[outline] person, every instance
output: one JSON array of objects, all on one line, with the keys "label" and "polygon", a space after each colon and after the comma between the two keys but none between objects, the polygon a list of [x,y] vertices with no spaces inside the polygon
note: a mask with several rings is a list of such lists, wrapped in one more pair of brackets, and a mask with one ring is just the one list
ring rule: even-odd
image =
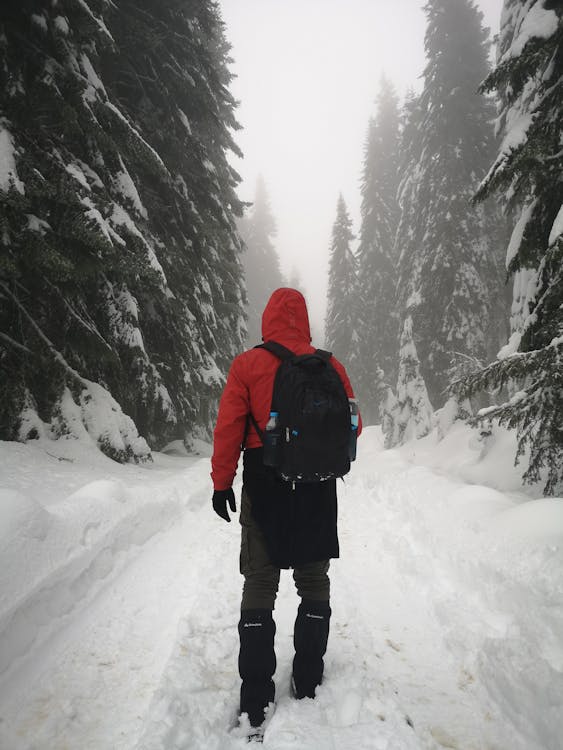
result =
[{"label": "person", "polygon": [[[233,360],[220,402],[214,437],[211,474],[214,490],[212,502],[215,511],[224,521],[230,522],[228,509],[237,511],[232,487],[241,451],[244,446],[240,520],[241,530],[240,571],[244,578],[239,626],[240,715],[247,713],[251,727],[260,727],[275,696],[273,677],[277,665],[274,647],[275,624],[272,615],[278,588],[280,569],[293,568],[293,577],[301,600],[295,622],[292,691],[296,698],[313,697],[322,680],[331,613],[330,602],[329,559],[339,557],[336,480],[293,484],[278,477],[273,469],[264,465],[261,438],[249,419],[251,413],[263,432],[270,413],[274,378],[281,360],[261,347],[243,352]],[[295,289],[279,288],[271,296],[262,315],[262,341],[275,341],[298,355],[313,353],[307,307],[303,295]],[[345,367],[332,356],[330,362],[340,377],[349,398],[354,396]]]}]

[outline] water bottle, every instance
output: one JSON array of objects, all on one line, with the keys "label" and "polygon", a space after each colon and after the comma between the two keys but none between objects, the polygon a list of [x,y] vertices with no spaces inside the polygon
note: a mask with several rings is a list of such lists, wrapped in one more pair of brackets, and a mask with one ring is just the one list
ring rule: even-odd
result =
[{"label": "water bottle", "polygon": [[354,461],[356,459],[357,439],[357,434],[359,422],[359,414],[358,403],[355,398],[350,398],[349,401],[351,424],[349,448],[349,457],[350,461]]},{"label": "water bottle", "polygon": [[279,427],[279,413],[271,410],[269,420],[266,425],[264,439],[263,461],[266,466],[276,467],[280,464],[281,433]]}]

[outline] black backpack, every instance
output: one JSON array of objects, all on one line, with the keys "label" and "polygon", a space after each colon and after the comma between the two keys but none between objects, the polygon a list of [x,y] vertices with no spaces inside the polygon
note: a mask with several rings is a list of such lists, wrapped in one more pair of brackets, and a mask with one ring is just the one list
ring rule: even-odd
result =
[{"label": "black backpack", "polygon": [[[264,348],[282,360],[275,375],[271,411],[279,414],[277,427],[279,444],[276,454],[275,468],[279,476],[290,482],[316,482],[343,476],[350,471],[350,455],[351,421],[348,397],[339,375],[330,362],[331,353],[321,350],[306,355],[297,355],[275,341],[268,341],[255,348]],[[248,415],[265,446],[270,434],[261,430],[252,414]]]}]

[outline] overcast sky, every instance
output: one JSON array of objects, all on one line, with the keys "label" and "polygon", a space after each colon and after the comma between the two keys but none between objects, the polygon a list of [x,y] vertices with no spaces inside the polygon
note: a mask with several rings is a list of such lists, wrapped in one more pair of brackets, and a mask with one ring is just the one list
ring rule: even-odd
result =
[{"label": "overcast sky", "polygon": [[[239,193],[243,200],[252,200],[257,176],[263,174],[279,230],[275,240],[285,274],[296,268],[307,296],[316,343],[322,344],[330,237],[339,191],[343,194],[353,220],[355,233],[359,231],[360,186],[363,152],[369,117],[374,114],[378,83],[383,72],[393,82],[401,99],[410,86],[419,91],[425,62],[423,45],[425,24],[422,0],[220,0],[234,62],[230,69],[236,76],[231,89],[240,103],[238,118],[244,129],[235,136],[245,159],[233,161],[243,180]],[[498,32],[502,0],[481,0],[477,1],[493,34]]]}]

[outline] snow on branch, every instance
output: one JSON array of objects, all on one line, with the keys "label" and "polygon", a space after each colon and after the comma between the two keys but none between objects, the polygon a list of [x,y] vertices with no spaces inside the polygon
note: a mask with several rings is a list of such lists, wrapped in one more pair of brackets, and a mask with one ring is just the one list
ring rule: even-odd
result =
[{"label": "snow on branch", "polygon": [[85,0],[76,0],[80,6],[95,23],[105,36],[114,43],[114,39],[107,27],[102,19],[96,16],[92,11],[88,5]]},{"label": "snow on branch", "polygon": [[143,138],[139,132],[123,114],[112,102],[106,100],[105,105],[113,114],[115,114],[118,118],[141,144],[150,152],[156,161],[165,171],[168,175],[168,169],[155,149]]},{"label": "snow on branch", "polygon": [[[57,414],[54,418],[51,427],[56,436],[70,433],[79,440],[86,433],[103,453],[120,462],[134,461],[141,462],[152,460],[150,449],[144,438],[140,436],[132,419],[123,412],[119,404],[103,386],[82,377],[64,358],[16,296],[7,285],[0,281],[0,286],[29,322],[39,337],[46,345],[52,356],[72,379],[82,387],[77,404],[74,400],[68,387],[65,387],[59,401]],[[26,440],[26,434],[20,434],[21,439]]]},{"label": "snow on branch", "polygon": [[28,354],[32,354],[32,351],[27,347],[19,342],[16,341],[12,338],[6,334],[0,331],[0,337],[7,342],[12,346],[23,351]]},{"label": "snow on branch", "polygon": [[12,186],[22,194],[25,192],[24,185],[18,177],[15,158],[16,150],[13,138],[9,130],[5,127],[6,123],[5,119],[0,118],[0,189],[7,192]]},{"label": "snow on branch", "polygon": [[17,297],[4,282],[0,281],[0,286],[23,314],[26,318],[39,337],[46,345],[53,357],[64,369],[71,377],[87,388],[88,383],[75,369],[71,367],[63,356],[56,348],[24,306]]},{"label": "snow on branch", "polygon": [[111,350],[111,347],[98,330],[95,324],[86,320],[77,312],[58,287],[50,282],[46,277],[45,281],[49,287],[57,293],[65,306],[73,318],[78,321],[78,323],[102,342],[105,347]]}]

